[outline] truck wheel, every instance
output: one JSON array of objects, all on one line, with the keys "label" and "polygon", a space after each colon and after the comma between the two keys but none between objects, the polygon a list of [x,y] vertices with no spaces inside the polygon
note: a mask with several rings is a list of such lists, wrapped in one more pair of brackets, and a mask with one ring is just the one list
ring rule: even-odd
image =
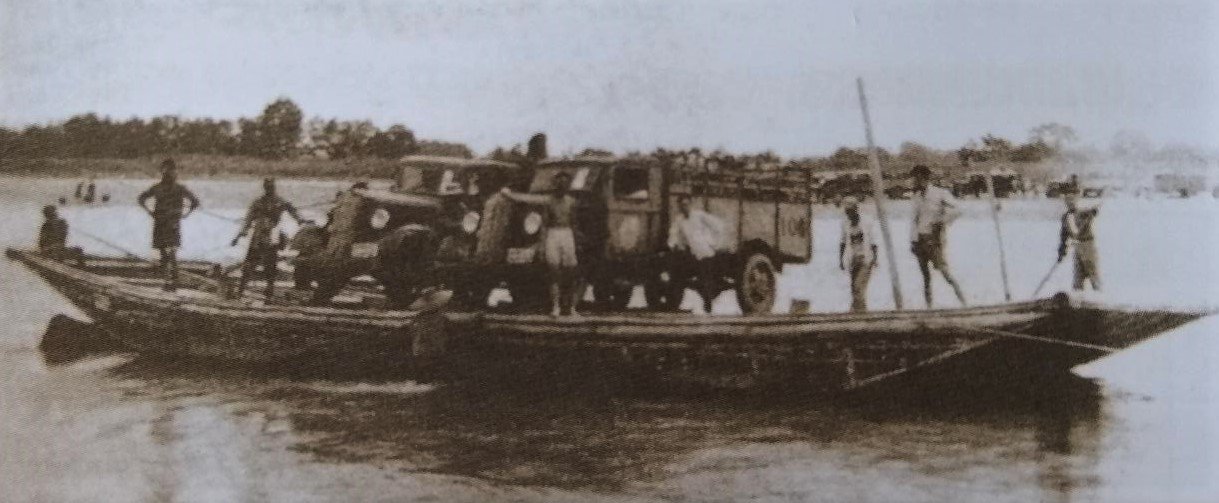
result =
[{"label": "truck wheel", "polygon": [[611,279],[607,279],[599,282],[594,286],[594,293],[597,301],[603,308],[613,311],[619,311],[627,309],[633,293],[634,285],[620,281]]},{"label": "truck wheel", "polygon": [[762,314],[769,314],[773,307],[776,295],[776,272],[772,260],[765,254],[755,252],[747,257],[742,266],[737,279],[736,291],[739,305],[743,313],[747,315]]},{"label": "truck wheel", "polygon": [[545,309],[548,313],[549,304],[548,284],[531,281],[514,281],[509,284],[509,292],[512,298],[512,306],[516,311],[525,312],[541,312]]},{"label": "truck wheel", "polygon": [[645,285],[645,295],[649,309],[669,311],[675,311],[679,309],[685,292],[687,282],[669,269],[663,269],[656,272],[652,278]]}]

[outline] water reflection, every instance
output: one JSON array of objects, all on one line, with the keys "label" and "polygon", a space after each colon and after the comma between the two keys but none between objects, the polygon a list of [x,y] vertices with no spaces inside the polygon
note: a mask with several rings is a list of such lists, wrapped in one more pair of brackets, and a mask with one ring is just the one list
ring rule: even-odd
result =
[{"label": "water reflection", "polygon": [[[139,358],[105,371],[129,401],[157,408],[148,433],[153,443],[166,447],[169,458],[150,476],[161,489],[211,487],[199,480],[225,480],[230,488],[249,484],[247,451],[281,450],[322,464],[379,466],[399,473],[456,475],[494,485],[549,487],[578,491],[621,492],[652,497],[698,496],[699,482],[755,472],[788,480],[790,497],[849,498],[870,485],[899,484],[917,489],[935,481],[959,484],[964,496],[1020,488],[1013,496],[1048,501],[1068,501],[1095,488],[1099,439],[1105,429],[1104,396],[1094,383],[1077,377],[1034,390],[993,390],[990,395],[939,394],[878,398],[862,403],[811,401],[803,397],[763,396],[648,396],[604,386],[562,389],[481,385],[473,382],[427,385],[411,382],[318,381],[206,363]],[[725,497],[750,497],[759,482],[733,480]],[[79,334],[88,325],[54,322],[47,333],[69,330]],[[195,458],[184,459],[179,452],[195,452]],[[883,486],[868,494],[885,496]]]}]

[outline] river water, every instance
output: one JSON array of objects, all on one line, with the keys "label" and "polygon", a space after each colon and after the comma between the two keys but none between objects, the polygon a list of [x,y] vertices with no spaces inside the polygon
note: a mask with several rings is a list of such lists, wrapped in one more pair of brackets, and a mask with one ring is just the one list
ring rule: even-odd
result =
[{"label": "river water", "polygon": [[[1219,341],[1219,319],[1204,319],[1077,370],[1081,377],[1030,396],[957,396],[948,389],[921,405],[897,402],[850,404],[781,397],[672,396],[569,388],[526,389],[416,383],[302,380],[175,361],[148,361],[128,354],[100,353],[67,363],[49,364],[36,345],[58,313],[86,319],[21,265],[5,260],[0,269],[0,501],[656,501],[1132,501],[1219,501]],[[1108,200],[1102,211],[1099,231],[1107,300],[1144,305],[1219,305],[1218,202],[1207,200]],[[1026,298],[1053,261],[1057,203],[1043,200],[1008,202],[1003,221],[1013,296]],[[102,180],[100,188],[115,198],[109,205],[69,206],[62,210],[73,227],[72,243],[100,253],[113,252],[85,233],[147,255],[149,224],[131,202],[144,180]],[[231,218],[259,191],[256,181],[187,181],[213,213],[193,216],[185,222],[186,257],[233,261],[240,251],[224,246],[236,230]],[[949,256],[972,302],[984,303],[1003,300],[994,233],[987,206],[970,202],[967,215],[952,230]],[[838,214],[820,207],[814,225],[816,256],[811,265],[789,268],[781,281],[780,308],[792,298],[810,299],[814,310],[837,311],[847,306],[846,279],[836,265]],[[73,181],[0,178],[0,245],[24,247],[35,240],[39,206],[71,192]],[[334,182],[283,183],[282,192],[300,205],[326,200],[342,185]],[[899,265],[907,304],[922,305],[913,261],[904,256]],[[890,305],[888,271],[881,269],[869,293],[874,307]],[[1050,289],[1066,287],[1070,271],[1060,271]],[[733,310],[728,294],[716,303],[717,310]],[[945,284],[936,284],[937,299],[951,299]],[[904,242],[901,206],[894,232]]]}]

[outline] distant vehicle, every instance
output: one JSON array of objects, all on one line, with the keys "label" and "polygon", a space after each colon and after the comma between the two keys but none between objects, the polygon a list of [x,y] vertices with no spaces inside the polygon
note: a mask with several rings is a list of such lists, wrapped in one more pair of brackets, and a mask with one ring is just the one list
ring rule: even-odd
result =
[{"label": "distant vehicle", "polygon": [[[836,203],[848,197],[853,197],[859,200],[865,200],[873,196],[873,190],[870,171],[864,170],[823,173],[814,174],[813,190],[818,202],[825,203]],[[891,175],[887,172],[884,177],[886,186],[885,191],[886,196],[891,199],[909,199],[913,189],[907,177],[900,175]]]},{"label": "distant vehicle", "polygon": [[[978,198],[989,197],[989,190],[986,179],[988,171],[975,171],[966,174],[963,178],[956,180],[952,183],[952,192],[956,198],[973,197]],[[1017,193],[1021,192],[1024,186],[1024,180],[1019,174],[1007,169],[990,172],[990,174],[996,198],[1008,198]]]},{"label": "distant vehicle", "polygon": [[820,183],[814,183],[816,197],[818,202],[825,203],[839,201],[847,197],[855,197],[861,199],[871,195],[872,191],[870,174],[865,170],[854,170],[823,173],[819,173],[813,176]]},{"label": "distant vehicle", "polygon": [[1205,190],[1206,181],[1205,176],[1199,175],[1168,173],[1158,174],[1154,176],[1154,187],[1156,191],[1181,197],[1183,198],[1190,197]]},{"label": "distant vehicle", "polygon": [[[561,172],[572,176],[571,193],[577,198],[577,246],[582,268],[599,303],[610,309],[626,309],[635,285],[643,285],[650,309],[677,310],[686,287],[696,283],[688,267],[682,267],[667,250],[668,231],[679,195],[690,195],[694,205],[724,220],[728,236],[725,250],[716,257],[723,274],[713,280],[717,292],[735,288],[742,311],[747,314],[770,313],[776,298],[776,280],[783,264],[808,262],[812,256],[810,179],[807,171],[794,168],[758,171],[732,170],[701,171],[676,169],[665,160],[648,157],[579,157],[539,163],[529,190],[538,193],[548,191],[554,177]],[[517,203],[510,224],[506,262],[484,276],[507,283],[513,300],[529,305],[541,304],[546,298],[541,231],[543,218],[538,209]]]}]

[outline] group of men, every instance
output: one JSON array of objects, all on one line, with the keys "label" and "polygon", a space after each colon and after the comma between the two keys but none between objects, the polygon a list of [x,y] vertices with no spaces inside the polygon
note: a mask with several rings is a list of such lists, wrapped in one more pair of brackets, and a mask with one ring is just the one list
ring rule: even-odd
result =
[{"label": "group of men", "polygon": [[[579,316],[577,308],[587,286],[579,274],[579,262],[575,228],[577,203],[570,191],[572,179],[569,174],[560,172],[552,180],[552,191],[547,195],[516,193],[505,187],[500,192],[509,200],[541,207],[545,210],[545,221],[543,255],[547,265],[552,316]],[[719,218],[704,211],[692,209],[689,196],[680,196],[677,202],[678,212],[673,216],[669,230],[668,245],[672,251],[689,259],[700,282],[698,290],[702,296],[705,313],[710,313],[716,287],[715,256],[724,246],[724,224]]]},{"label": "group of men", "polygon": [[[177,181],[177,167],[173,160],[167,159],[160,164],[161,180],[137,196],[137,203],[153,218],[152,247],[159,252],[161,267],[165,276],[164,290],[171,292],[176,290],[179,280],[177,251],[181,244],[181,221],[200,208],[200,201],[193,192]],[[277,270],[278,252],[284,241],[278,227],[283,214],[287,213],[300,223],[306,222],[293,205],[276,194],[274,180],[266,177],[263,181],[264,193],[253,202],[247,211],[237,235],[230,244],[235,247],[241,238],[249,236],[248,252],[242,265],[241,277],[236,295],[240,296],[247,283],[261,266],[265,277],[267,298],[272,298]]]},{"label": "group of men", "polygon": [[[577,309],[586,285],[580,276],[575,227],[577,202],[570,192],[571,176],[560,172],[552,180],[552,191],[546,195],[519,193],[503,188],[500,195],[509,200],[541,207],[544,211],[544,260],[548,267],[551,314],[579,316]],[[952,289],[961,305],[967,305],[964,293],[950,269],[945,252],[948,227],[962,214],[950,192],[931,183],[932,171],[921,164],[912,169],[914,188],[909,246],[922,274],[924,299],[929,308],[932,304],[932,270],[938,271]],[[263,194],[252,202],[231,245],[236,246],[241,238],[250,238],[237,290],[238,297],[261,267],[266,283],[267,299],[274,293],[278,256],[286,237],[277,230],[284,213],[302,224],[310,224],[291,203],[277,195],[273,178],[263,179]],[[152,247],[158,251],[165,279],[164,290],[173,292],[179,283],[177,251],[181,244],[181,221],[200,208],[199,198],[177,180],[177,167],[170,158],[161,163],[161,180],[138,195],[137,202],[153,218]],[[719,286],[715,258],[725,245],[724,222],[716,216],[692,207],[689,196],[678,196],[667,243],[670,249],[692,266],[690,272],[701,280],[695,287],[702,297],[704,311],[710,313]],[[861,215],[858,200],[846,199],[839,249],[839,267],[850,275],[851,311],[865,311],[868,284],[878,259],[874,225]],[[1079,210],[1076,193],[1065,194],[1066,211],[1061,217],[1058,262],[1063,262],[1071,248],[1075,249],[1073,287],[1081,290],[1089,281],[1093,289],[1100,290],[1098,257],[1092,225],[1099,208]],[[43,209],[45,220],[39,235],[39,248],[45,251],[65,250],[68,226],[52,205]]]},{"label": "group of men", "polygon": [[[948,190],[931,183],[932,175],[930,168],[919,164],[910,171],[914,182],[910,234],[910,249],[918,264],[922,278],[925,304],[928,308],[933,305],[932,284],[932,269],[938,271],[953,290],[962,307],[967,304],[963,291],[951,271],[945,254],[947,229],[961,214],[956,201]],[[839,250],[839,268],[849,272],[851,289],[851,311],[866,311],[867,289],[872,269],[878,265],[874,226],[860,215],[858,202],[848,198],[844,203],[845,218],[843,222]],[[1077,203],[1078,193],[1070,192],[1064,195],[1066,210],[1061,219],[1057,262],[1063,262],[1071,248],[1075,249],[1073,289],[1082,290],[1087,281],[1095,291],[1100,289],[1098,255],[1094,240],[1093,223],[1099,208],[1080,210]]]}]

